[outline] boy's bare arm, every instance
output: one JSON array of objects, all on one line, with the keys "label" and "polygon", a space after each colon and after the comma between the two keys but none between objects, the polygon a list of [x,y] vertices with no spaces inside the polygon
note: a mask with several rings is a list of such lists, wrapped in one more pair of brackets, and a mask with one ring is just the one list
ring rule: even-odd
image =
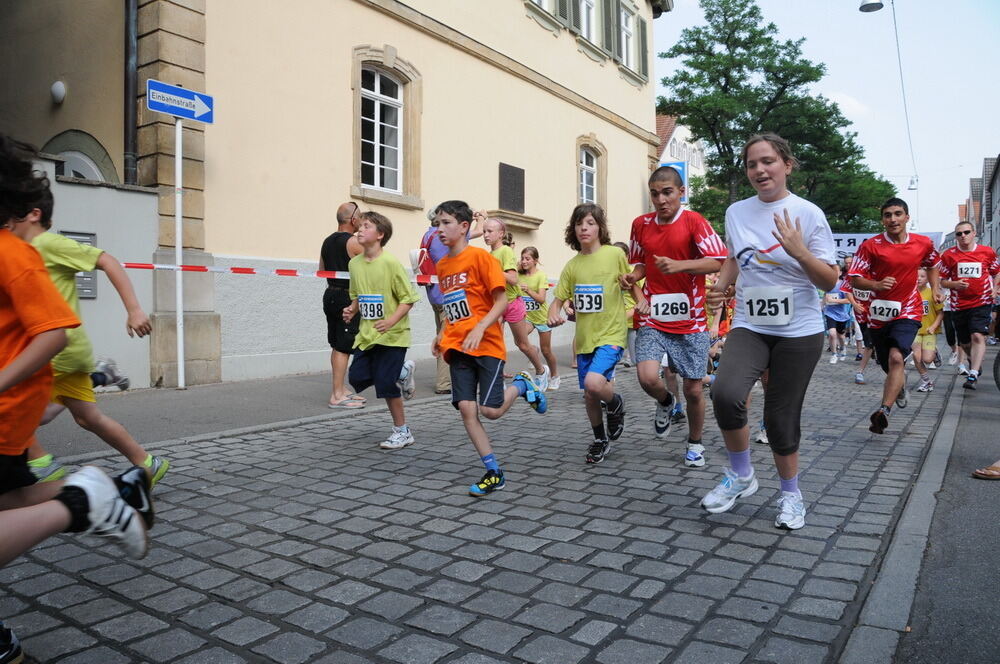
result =
[{"label": "boy's bare arm", "polygon": [[127,313],[126,330],[130,337],[137,335],[141,338],[151,333],[151,324],[149,318],[140,306],[130,279],[119,261],[108,253],[104,251],[98,259],[96,267],[105,272],[118,293]]},{"label": "boy's bare arm", "polygon": [[64,348],[67,342],[65,329],[58,328],[43,332],[34,336],[29,344],[6,366],[0,370],[0,394],[31,376],[50,361],[57,354]]},{"label": "boy's bare arm", "polygon": [[384,333],[390,329],[404,317],[407,315],[412,308],[413,304],[411,303],[401,303],[390,317],[375,322],[374,326],[379,333]]}]

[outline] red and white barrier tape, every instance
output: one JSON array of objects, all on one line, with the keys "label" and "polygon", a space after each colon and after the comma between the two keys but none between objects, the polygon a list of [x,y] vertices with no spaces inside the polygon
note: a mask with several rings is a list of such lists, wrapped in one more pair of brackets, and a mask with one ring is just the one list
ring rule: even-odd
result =
[{"label": "red and white barrier tape", "polygon": [[[249,267],[228,267],[193,265],[182,265],[126,262],[121,264],[127,269],[160,270],[191,272],[271,276],[342,279],[349,280],[350,276],[349,272],[341,271],[324,271],[304,272],[293,269],[261,269]],[[425,285],[438,283],[437,275],[414,275],[412,280],[419,285]],[[549,281],[549,287],[554,287],[556,282]]]}]

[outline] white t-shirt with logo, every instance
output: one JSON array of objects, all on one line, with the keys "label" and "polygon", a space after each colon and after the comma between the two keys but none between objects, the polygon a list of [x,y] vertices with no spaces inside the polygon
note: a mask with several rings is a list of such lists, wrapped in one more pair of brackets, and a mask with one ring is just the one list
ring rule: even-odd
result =
[{"label": "white t-shirt with logo", "polygon": [[733,328],[741,327],[762,334],[786,337],[800,337],[824,332],[824,326],[816,289],[799,263],[785,252],[772,233],[775,229],[774,213],[783,218],[786,209],[794,225],[796,217],[801,224],[803,238],[811,253],[823,263],[836,264],[836,253],[831,230],[824,214],[818,206],[793,194],[777,201],[766,204],[756,196],[734,203],[726,211],[725,232],[729,255],[739,266],[733,322]]}]

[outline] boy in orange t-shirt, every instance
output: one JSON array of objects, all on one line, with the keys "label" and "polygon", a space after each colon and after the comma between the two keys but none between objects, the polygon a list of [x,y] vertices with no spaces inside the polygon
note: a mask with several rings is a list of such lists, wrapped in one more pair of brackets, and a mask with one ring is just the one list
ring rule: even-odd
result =
[{"label": "boy in orange t-shirt", "polygon": [[[0,534],[0,567],[57,532],[89,532],[118,538],[129,556],[143,558],[148,545],[144,518],[153,519],[144,470],[139,472],[141,486],[133,485],[130,479],[138,476],[131,470],[119,477],[119,486],[102,471],[90,465],[63,481],[38,484],[27,464],[26,450],[34,440],[34,432],[50,399],[53,379],[49,362],[66,344],[66,329],[81,325],[78,319],[56,290],[37,251],[12,233],[10,227],[42,215],[37,202],[49,192],[48,177],[32,171],[31,148],[0,134],[0,323]],[[0,622],[0,655],[7,661],[19,661],[22,654],[17,637]],[[145,513],[140,514],[125,500],[140,498]]]},{"label": "boy in orange t-shirt", "polygon": [[[470,486],[470,495],[480,497],[505,487],[505,477],[492,451],[490,440],[479,418],[480,413],[491,420],[500,418],[520,395],[540,414],[547,410],[545,395],[526,372],[517,373],[509,387],[503,388],[503,370],[506,351],[500,320],[508,304],[505,289],[506,280],[498,262],[486,250],[468,246],[467,234],[474,214],[464,201],[446,201],[438,206],[435,213],[440,239],[450,252],[437,263],[439,286],[442,293],[445,324],[432,345],[434,356],[443,355],[449,364],[452,386],[452,403],[460,412],[468,434],[486,468],[486,473],[480,481]],[[485,222],[485,213],[476,212],[475,216],[482,216]]]}]

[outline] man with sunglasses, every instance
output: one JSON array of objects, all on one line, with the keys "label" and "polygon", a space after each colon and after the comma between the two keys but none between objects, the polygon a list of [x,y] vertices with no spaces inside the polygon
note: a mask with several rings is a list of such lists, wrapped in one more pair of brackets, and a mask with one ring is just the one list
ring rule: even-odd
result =
[{"label": "man with sunglasses", "polygon": [[[331,347],[332,391],[328,404],[329,408],[362,408],[365,401],[360,395],[350,393],[345,383],[349,360],[353,351],[354,340],[359,328],[359,313],[349,322],[344,321],[342,311],[352,303],[349,293],[349,279],[339,279],[327,278],[327,290],[323,294],[323,306],[328,328],[328,341]],[[339,229],[327,237],[322,244],[319,266],[320,271],[326,270],[347,272],[350,259],[364,251],[355,235],[357,228],[356,221],[359,211],[357,203],[348,202],[340,205],[335,213]]]},{"label": "man with sunglasses", "polygon": [[956,244],[942,253],[940,270],[942,287],[951,289],[950,298],[957,341],[969,358],[968,376],[962,386],[966,389],[975,389],[986,348],[986,339],[991,319],[992,305],[999,279],[1000,267],[995,251],[991,247],[977,244],[974,225],[968,222],[961,222],[956,225],[955,234]]}]

